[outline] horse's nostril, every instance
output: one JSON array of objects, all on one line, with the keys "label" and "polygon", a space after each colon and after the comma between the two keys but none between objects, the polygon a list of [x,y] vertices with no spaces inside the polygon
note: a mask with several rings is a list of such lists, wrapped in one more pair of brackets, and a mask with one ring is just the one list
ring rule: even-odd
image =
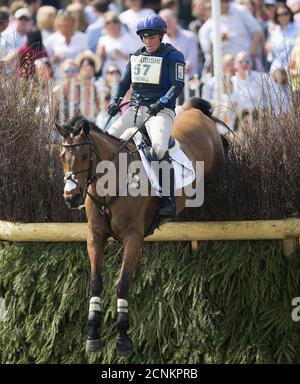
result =
[{"label": "horse's nostril", "polygon": [[81,195],[79,194],[75,194],[77,195],[71,196],[69,195],[65,196],[65,201],[69,208],[78,208],[80,205]]}]

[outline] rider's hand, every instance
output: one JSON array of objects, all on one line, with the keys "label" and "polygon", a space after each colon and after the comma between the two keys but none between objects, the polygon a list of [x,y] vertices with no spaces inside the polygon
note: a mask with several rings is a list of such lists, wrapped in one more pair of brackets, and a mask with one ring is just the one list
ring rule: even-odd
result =
[{"label": "rider's hand", "polygon": [[153,116],[155,116],[165,107],[159,102],[161,101],[157,101],[157,102],[148,106],[149,110],[149,114]]},{"label": "rider's hand", "polygon": [[114,116],[119,112],[119,107],[117,103],[115,102],[113,102],[109,104],[108,109],[108,114],[113,117]]}]

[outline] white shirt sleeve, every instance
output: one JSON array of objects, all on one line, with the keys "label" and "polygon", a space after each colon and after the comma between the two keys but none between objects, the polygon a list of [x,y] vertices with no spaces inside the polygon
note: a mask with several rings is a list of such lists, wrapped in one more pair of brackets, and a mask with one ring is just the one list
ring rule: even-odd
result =
[{"label": "white shirt sleeve", "polygon": [[212,24],[211,19],[208,19],[200,29],[199,32],[199,39],[200,45],[204,53],[209,53],[211,49],[212,42],[211,40]]},{"label": "white shirt sleeve", "polygon": [[196,73],[197,75],[198,55],[198,47],[197,40],[193,33],[188,33],[187,36],[188,51],[188,55],[185,57],[186,61],[186,64],[190,67],[190,71],[189,73],[190,77],[193,77]]},{"label": "white shirt sleeve", "polygon": [[55,44],[54,35],[52,35],[45,41],[44,46],[51,60],[52,59],[53,59],[55,55],[54,44]]}]

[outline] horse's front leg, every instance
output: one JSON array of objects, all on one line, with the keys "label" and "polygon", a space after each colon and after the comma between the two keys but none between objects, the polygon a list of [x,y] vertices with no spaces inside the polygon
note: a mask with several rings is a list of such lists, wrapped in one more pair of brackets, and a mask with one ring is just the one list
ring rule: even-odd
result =
[{"label": "horse's front leg", "polygon": [[129,327],[128,302],[127,300],[128,296],[129,286],[131,282],[139,260],[140,252],[144,242],[143,236],[137,232],[132,232],[124,237],[122,242],[124,246],[124,251],[121,272],[117,287],[117,297],[118,327],[119,335],[117,341],[117,350],[120,356],[129,356],[133,350],[133,343],[127,334]]},{"label": "horse's front leg", "polygon": [[90,282],[90,293],[91,295],[89,307],[88,322],[88,337],[86,345],[86,352],[89,353],[95,352],[99,350],[101,346],[100,337],[101,315],[100,296],[103,286],[102,277],[101,275],[104,249],[108,236],[106,234],[97,232],[92,229],[92,225],[89,224],[87,243],[88,252],[90,260],[91,275]]}]

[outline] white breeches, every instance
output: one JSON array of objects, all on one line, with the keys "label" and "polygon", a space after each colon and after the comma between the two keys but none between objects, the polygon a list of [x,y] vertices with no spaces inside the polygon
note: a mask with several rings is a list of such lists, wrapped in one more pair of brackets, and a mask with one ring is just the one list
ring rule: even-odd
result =
[{"label": "white breeches", "polygon": [[[159,160],[162,159],[168,149],[168,143],[171,135],[175,114],[173,110],[168,108],[165,108],[159,112],[156,116],[152,116],[146,123],[146,128],[152,144],[152,147]],[[136,107],[129,107],[127,111],[108,129],[108,133],[117,137],[120,137],[124,133],[126,129],[139,125],[148,118],[148,107],[144,106],[140,106],[136,115]],[[134,123],[135,117],[136,116],[136,123]]]}]

